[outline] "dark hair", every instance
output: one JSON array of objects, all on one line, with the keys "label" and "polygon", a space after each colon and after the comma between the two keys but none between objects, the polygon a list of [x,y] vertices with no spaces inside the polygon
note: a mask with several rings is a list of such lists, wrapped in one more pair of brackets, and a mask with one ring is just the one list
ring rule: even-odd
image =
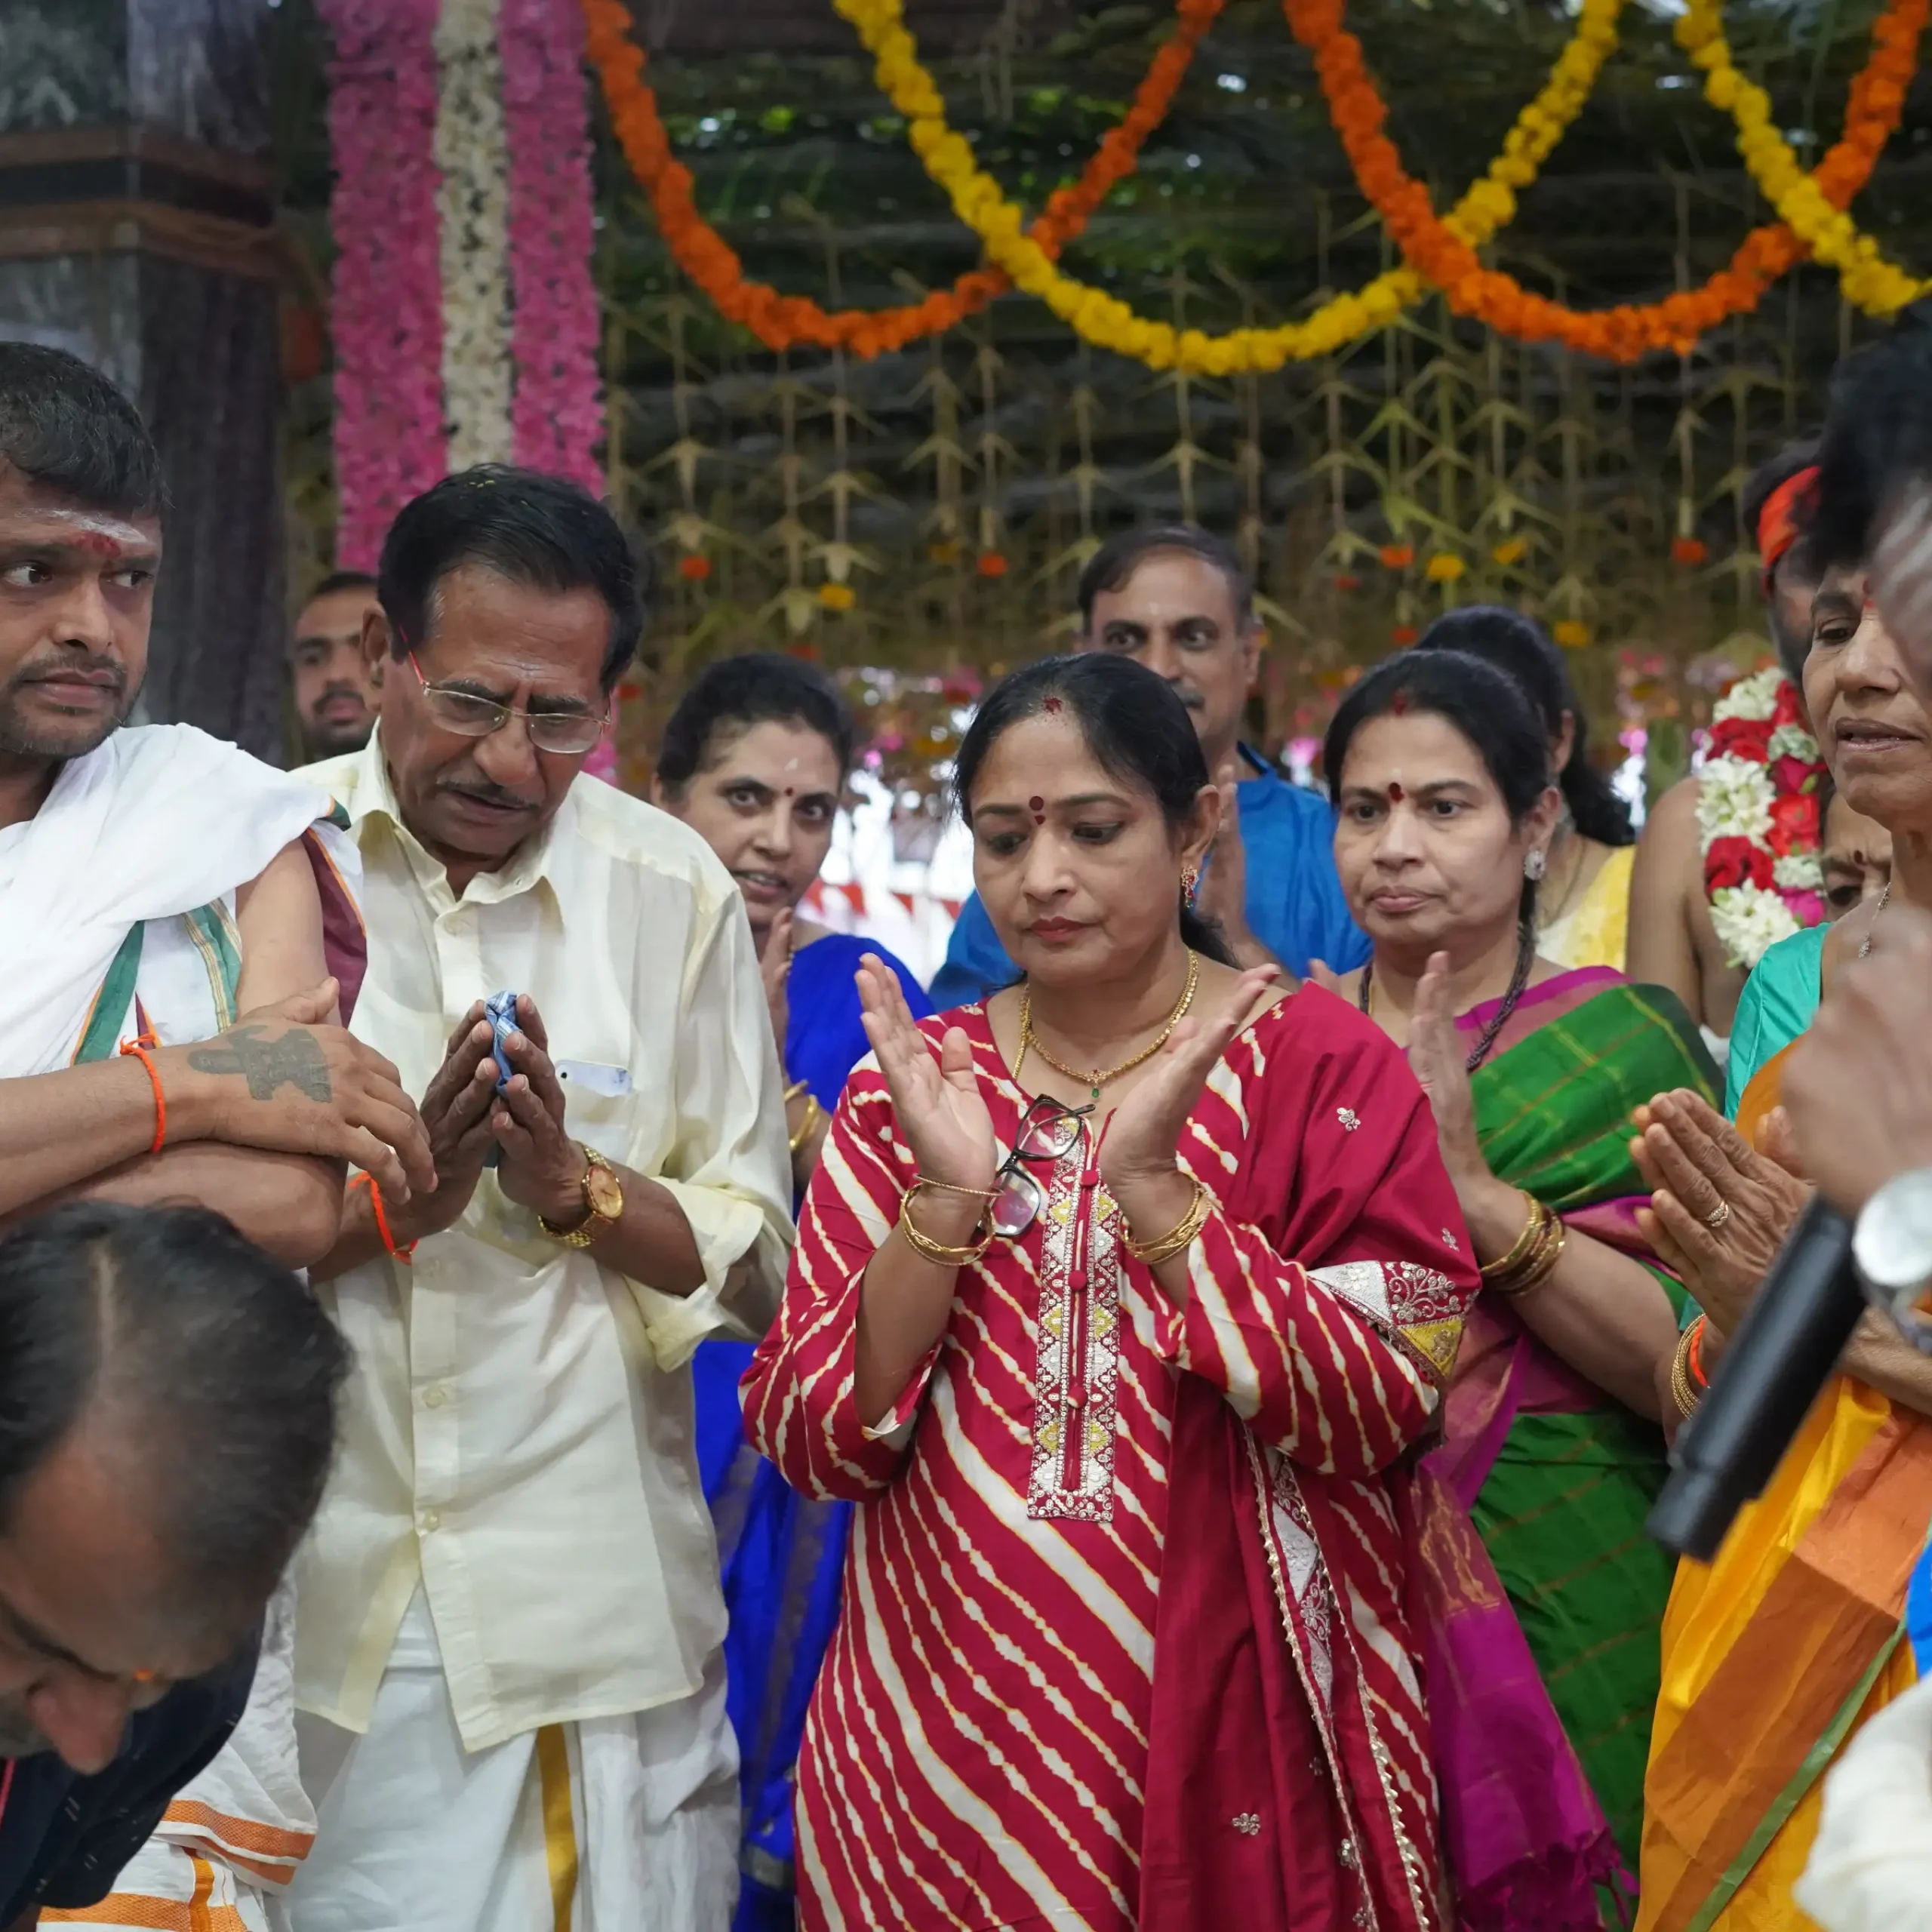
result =
[{"label": "dark hair", "polygon": [[1889,334],[1842,361],[1835,371],[1818,457],[1820,475],[1809,534],[1818,569],[1861,563],[1870,549],[1880,518],[1890,514],[1899,490],[1909,481],[1932,481],[1932,303],[1921,302],[1905,310]]},{"label": "dark hair", "polygon": [[189,1627],[231,1635],[260,1614],[318,1506],[335,1448],[336,1398],[349,1361],[346,1346],[303,1280],[242,1238],[226,1220],[202,1208],[76,1203],[28,1220],[0,1239],[0,1524],[9,1519],[23,1486],[87,1414],[100,1417],[149,1503],[170,1567],[169,1601],[160,1608]]},{"label": "dark hair", "polygon": [[125,516],[158,515],[166,494],[159,458],[152,438],[134,405],[106,376],[66,351],[27,343],[0,340],[0,459],[36,484],[92,509]]},{"label": "dark hair", "polygon": [[1559,737],[1566,713],[1573,722],[1574,737],[1569,758],[1557,778],[1578,833],[1606,846],[1623,847],[1635,842],[1629,808],[1589,757],[1587,723],[1562,653],[1537,623],[1516,611],[1479,605],[1451,611],[1432,623],[1414,648],[1424,650],[1451,650],[1480,659],[1504,672],[1530,701],[1541,717],[1549,742]]},{"label": "dark hair", "polygon": [[599,593],[611,613],[610,640],[599,675],[603,689],[610,691],[635,651],[650,590],[648,564],[636,555],[610,511],[577,484],[533,470],[485,463],[447,477],[404,506],[385,539],[379,565],[377,595],[392,628],[393,653],[399,659],[423,643],[432,627],[435,591],[447,574],[466,564],[479,564],[523,585],[558,593],[589,588]]},{"label": "dark hair", "polygon": [[1094,605],[1100,593],[1122,590],[1146,558],[1161,552],[1177,552],[1194,556],[1217,570],[1226,580],[1239,623],[1246,627],[1254,619],[1253,583],[1238,555],[1227,542],[1197,525],[1179,523],[1140,525],[1114,534],[1094,553],[1081,573],[1076,590],[1076,601],[1083,632],[1091,627]]},{"label": "dark hair", "polygon": [[842,783],[851,763],[855,733],[851,713],[836,687],[823,672],[797,659],[780,653],[749,653],[715,660],[700,673],[677,706],[666,728],[656,774],[667,791],[679,794],[712,758],[720,731],[768,722],[797,724],[816,732],[826,740],[835,753]]},{"label": "dark hair", "polygon": [[[1552,782],[1549,763],[1549,737],[1530,699],[1509,675],[1481,657],[1450,649],[1410,650],[1383,661],[1350,689],[1337,709],[1324,740],[1322,763],[1331,798],[1339,802],[1346,760],[1353,737],[1363,724],[1386,715],[1411,712],[1439,716],[1457,730],[1475,749],[1502,796],[1512,825],[1520,826]],[[1524,877],[1519,916],[1534,929],[1537,884]]]},{"label": "dark hair", "polygon": [[[1050,701],[1063,704],[1079,728],[1091,755],[1108,774],[1153,795],[1171,831],[1183,825],[1211,777],[1186,707],[1164,679],[1130,658],[1111,653],[1088,652],[1043,659],[1008,675],[989,692],[964,736],[955,768],[955,797],[961,816],[971,825],[972,790],[986,757],[1008,728],[1044,712]],[[1180,908],[1180,936],[1189,947],[1226,965],[1237,964],[1218,925],[1182,900]]]},{"label": "dark hair", "polygon": [[370,573],[353,570],[338,570],[329,574],[309,592],[305,601],[311,601],[344,591],[353,589],[375,590],[377,586],[377,579]]}]

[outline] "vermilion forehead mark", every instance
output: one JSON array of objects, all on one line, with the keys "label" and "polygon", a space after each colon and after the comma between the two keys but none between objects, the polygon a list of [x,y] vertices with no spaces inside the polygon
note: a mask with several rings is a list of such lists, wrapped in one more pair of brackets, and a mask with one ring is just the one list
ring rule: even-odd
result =
[{"label": "vermilion forehead mark", "polygon": [[1049,696],[1044,702],[1044,709],[1050,714],[1057,715],[1063,709],[1063,700],[1059,697]]},{"label": "vermilion forehead mark", "polygon": [[1398,717],[1404,715],[1409,708],[1409,694],[1405,691],[1398,691],[1391,700],[1390,710],[1392,715]]},{"label": "vermilion forehead mark", "polygon": [[1029,798],[1028,806],[1036,826],[1043,824],[1044,820],[1045,802],[1041,796],[1036,795]]},{"label": "vermilion forehead mark", "polygon": [[1399,783],[1391,782],[1387,787],[1387,796],[1391,804],[1400,804],[1405,796],[1404,789]]},{"label": "vermilion forehead mark", "polygon": [[146,554],[152,548],[149,539],[137,526],[119,520],[84,512],[51,512],[49,519],[63,525],[69,534],[66,540],[74,547],[112,561],[134,552]]}]

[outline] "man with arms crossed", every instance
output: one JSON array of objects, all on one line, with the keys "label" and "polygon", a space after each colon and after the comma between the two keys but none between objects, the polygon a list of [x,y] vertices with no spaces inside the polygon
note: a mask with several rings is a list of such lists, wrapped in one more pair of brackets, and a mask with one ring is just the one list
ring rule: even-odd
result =
[{"label": "man with arms crossed", "polygon": [[[325,959],[324,877],[337,928],[353,934],[350,906],[313,823],[330,809],[326,795],[187,727],[120,728],[143,681],[160,544],[161,478],[154,448],[133,408],[99,374],[59,351],[0,343],[0,908],[9,1020],[0,1033],[0,1148],[8,1152],[0,1218],[19,1219],[77,1194],[137,1206],[185,1200],[215,1209],[288,1265],[303,1266],[331,1245],[340,1220],[345,1156],[407,1187],[393,1141],[429,1184],[426,1142],[392,1069],[332,1025],[336,993]],[[223,1903],[244,1901],[243,1923],[264,1925],[259,1890],[281,1880],[306,1846],[312,1817],[294,1780],[286,1598],[274,1609],[255,1691],[240,1730],[125,1875],[125,1891],[91,1922],[141,1924],[195,1896],[197,1860]],[[272,1835],[275,1857],[249,1861],[238,1848]],[[139,1038],[147,1058],[122,1058],[116,1048]]]},{"label": "man with arms crossed", "polygon": [[[736,1890],[738,1792],[721,1663],[725,1616],[694,1447],[691,1355],[708,1333],[760,1334],[775,1307],[787,1253],[790,1179],[781,1081],[746,915],[732,881],[703,840],[670,817],[581,774],[641,629],[642,589],[627,543],[608,511],[575,486],[531,472],[487,466],[449,478],[403,509],[386,539],[365,649],[385,674],[381,718],[366,749],[311,774],[346,806],[362,862],[371,959],[356,1026],[422,1097],[438,1185],[378,1218],[366,1190],[352,1197],[337,1249],[315,1269],[355,1353],[342,1455],[301,1566],[297,1677],[305,1778],[319,1812],[318,1843],[291,1891],[296,1932],[725,1931]],[[501,990],[518,995],[503,1088],[481,1002]]]}]

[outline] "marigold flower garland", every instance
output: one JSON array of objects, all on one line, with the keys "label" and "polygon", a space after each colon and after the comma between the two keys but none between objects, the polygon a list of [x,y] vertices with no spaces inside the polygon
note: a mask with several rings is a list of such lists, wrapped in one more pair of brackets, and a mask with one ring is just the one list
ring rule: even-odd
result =
[{"label": "marigold flower garland", "polygon": [[515,389],[511,421],[517,462],[574,480],[601,494],[605,481],[595,453],[605,430],[598,371],[599,307],[593,276],[593,205],[582,15],[576,0],[501,0],[499,39],[509,159],[509,241]]},{"label": "marigold flower garland", "polygon": [[[1752,308],[1767,287],[1799,257],[1805,244],[1788,226],[1761,227],[1746,239],[1728,266],[1697,291],[1681,291],[1654,304],[1582,313],[1529,292],[1509,276],[1484,269],[1467,242],[1435,213],[1426,187],[1407,174],[1397,151],[1381,130],[1387,113],[1364,63],[1359,42],[1343,30],[1342,0],[1283,0],[1291,29],[1314,55],[1332,118],[1362,189],[1377,208],[1409,264],[1443,291],[1452,308],[1523,340],[1552,340],[1611,360],[1629,361],[1654,348],[1683,349],[1726,317]],[[1906,81],[1915,65],[1918,24],[1906,32],[1895,24],[1875,35],[1873,54],[1853,89],[1844,135],[1811,179],[1831,206],[1842,206],[1866,180],[1903,108],[1903,85],[1897,78],[1902,51]],[[1923,23],[1925,0],[1894,0],[1887,16]]]},{"label": "marigold flower garland", "polygon": [[[1678,42],[1705,75],[1704,92],[1713,105],[1730,113],[1737,127],[1739,149],[1754,180],[1793,232],[1820,261],[1838,270],[1843,294],[1855,306],[1872,315],[1889,316],[1932,288],[1894,266],[1843,210],[1851,197],[1833,195],[1822,177],[1807,174],[1774,119],[1770,95],[1737,72],[1722,28],[1721,0],[1692,0],[1674,29]],[[1853,120],[1890,111],[1887,134],[1895,125],[1916,64],[1917,45],[1927,14],[1924,0],[1892,8],[1875,26],[1873,56],[1847,109],[1847,139]]]},{"label": "marigold flower garland", "polygon": [[[1414,264],[1333,300],[1305,321],[1271,329],[1241,329],[1217,337],[1143,319],[1119,300],[1063,274],[1023,230],[1021,215],[946,122],[944,101],[903,24],[902,0],[833,0],[875,57],[878,84],[909,120],[909,138],[934,180],[948,192],[955,209],[1017,286],[1043,300],[1088,340],[1159,368],[1177,366],[1217,375],[1269,368],[1329,352],[1390,321],[1423,292]],[[1615,24],[1623,0],[1586,0],[1577,30],[1538,95],[1525,109],[1497,159],[1449,217],[1456,245],[1467,254],[1514,214],[1515,192],[1527,185],[1580,108],[1615,42]]]},{"label": "marigold flower garland", "polygon": [[[1401,248],[1408,267],[1334,302],[1303,323],[1217,337],[1144,321],[1123,304],[1034,259],[1019,228],[1020,217],[944,120],[944,104],[903,27],[900,0],[834,0],[875,57],[880,82],[913,122],[912,144],[995,260],[1089,340],[1163,368],[1174,364],[1214,374],[1278,367],[1285,360],[1326,353],[1389,320],[1429,281],[1443,289],[1454,308],[1523,340],[1552,340],[1610,360],[1630,361],[1657,348],[1683,349],[1726,318],[1752,309],[1767,288],[1803,256],[1804,243],[1785,224],[1767,225],[1748,236],[1728,266],[1699,289],[1679,292],[1655,304],[1580,312],[1526,291],[1511,277],[1483,269],[1474,249],[1513,208],[1512,189],[1525,183],[1577,111],[1614,37],[1608,22],[1587,5],[1576,37],[1488,174],[1451,217],[1437,217],[1426,187],[1406,174],[1398,153],[1382,131],[1386,113],[1353,36],[1343,31],[1341,0],[1283,0],[1291,28],[1314,54],[1334,123],[1361,184]],[[1915,64],[1917,29],[1881,25],[1868,67],[1854,84],[1844,136],[1812,178],[1834,207],[1849,200],[1868,177],[1903,109],[1903,85]],[[1926,0],[1894,0],[1887,19],[1921,17]]]},{"label": "marigold flower garland", "polygon": [[336,553],[342,567],[372,570],[389,525],[402,504],[442,475],[447,464],[441,371],[442,291],[438,269],[436,172],[432,155],[438,88],[432,38],[438,10],[435,0],[321,0],[321,13],[333,35],[329,115],[336,175],[331,217],[338,251],[333,272],[331,319],[335,349],[334,453],[340,512]]},{"label": "marigold flower garland", "polygon": [[[706,291],[722,315],[747,327],[774,351],[803,343],[874,355],[951,329],[1012,286],[998,269],[975,269],[918,303],[878,311],[827,311],[806,297],[790,297],[745,278],[739,258],[695,208],[691,172],[675,160],[652,91],[642,78],[645,57],[632,37],[630,14],[623,0],[581,0],[589,56],[600,75],[614,131],[629,165],[651,198],[661,231],[679,266]],[[1105,137],[1075,185],[1055,191],[1031,232],[1032,242],[1049,261],[1081,230],[1109,191],[1132,172],[1144,140],[1164,118],[1201,38],[1221,11],[1225,0],[1180,0],[1174,34],[1156,55],[1123,122]]]},{"label": "marigold flower garland", "polygon": [[1820,851],[1823,837],[1817,792],[1825,768],[1817,743],[1805,724],[1798,692],[1781,670],[1774,667],[1734,682],[1714,708],[1711,753],[1699,772],[1697,808],[1706,883],[1715,930],[1732,964],[1749,970],[1771,944],[1826,918]]}]

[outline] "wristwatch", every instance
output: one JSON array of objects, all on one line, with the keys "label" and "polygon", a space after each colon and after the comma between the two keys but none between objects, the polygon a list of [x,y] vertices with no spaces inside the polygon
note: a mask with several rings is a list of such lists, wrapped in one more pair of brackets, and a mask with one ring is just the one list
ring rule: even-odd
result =
[{"label": "wristwatch", "polygon": [[1852,1253],[1859,1273],[1876,1302],[1887,1312],[1908,1340],[1922,1349],[1928,1347],[1927,1324],[1915,1306],[1932,1288],[1932,1168],[1906,1171],[1887,1181],[1870,1197],[1857,1218]]},{"label": "wristwatch", "polygon": [[571,1229],[558,1228],[540,1214],[538,1223],[546,1233],[565,1247],[587,1248],[607,1226],[614,1223],[622,1215],[623,1204],[623,1189],[611,1163],[595,1149],[587,1146],[583,1149],[587,1165],[580,1184],[587,1212],[586,1218]]}]

